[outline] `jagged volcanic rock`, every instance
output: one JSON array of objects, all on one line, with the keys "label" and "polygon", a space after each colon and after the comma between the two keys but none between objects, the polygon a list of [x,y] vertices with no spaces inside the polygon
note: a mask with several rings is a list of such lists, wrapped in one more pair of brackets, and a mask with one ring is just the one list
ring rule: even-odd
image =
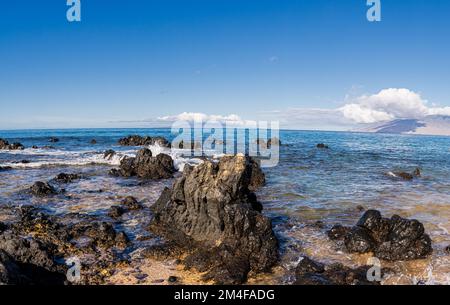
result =
[{"label": "jagged volcanic rock", "polygon": [[193,267],[201,271],[209,271],[204,279],[211,279],[218,283],[235,284],[245,282],[248,272],[252,271],[257,272],[269,270],[278,258],[278,244],[272,228],[271,221],[260,213],[262,206],[258,203],[255,194],[248,189],[252,184],[252,174],[255,170],[253,160],[242,155],[236,156],[225,156],[217,163],[206,161],[195,167],[186,166],[182,177],[175,182],[172,189],[166,188],[153,207],[154,217],[150,227],[153,232],[161,235],[180,246],[194,249],[185,261],[187,267]]},{"label": "jagged volcanic rock", "polygon": [[130,135],[130,136],[120,139],[118,143],[123,146],[144,146],[153,145],[157,144],[163,147],[170,147],[170,144],[166,138],[158,136],[154,137],[147,136],[143,137],[138,135]]},{"label": "jagged volcanic rock", "polygon": [[[432,253],[432,243],[430,238],[425,232],[423,224],[416,220],[410,220],[402,218],[396,214],[389,219],[382,217],[380,212],[375,210],[370,210],[365,213],[354,227],[345,229],[336,226],[329,231],[329,236],[335,239],[344,239],[345,248],[350,252],[364,253],[373,252],[376,257],[390,261],[405,260],[409,260],[425,258]],[[335,234],[339,232],[342,234]]]}]

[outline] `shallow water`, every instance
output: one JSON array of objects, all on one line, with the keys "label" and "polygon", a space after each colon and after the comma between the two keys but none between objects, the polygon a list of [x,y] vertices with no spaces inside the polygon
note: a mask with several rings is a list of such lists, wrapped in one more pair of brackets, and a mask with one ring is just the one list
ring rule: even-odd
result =
[{"label": "shallow water", "polygon": [[[280,266],[276,267],[273,274],[261,275],[251,279],[249,283],[290,283],[291,274],[300,254],[305,254],[324,262],[341,262],[350,266],[366,264],[368,255],[352,255],[342,252],[340,246],[326,237],[326,230],[336,223],[354,225],[361,215],[356,206],[380,210],[386,216],[397,214],[423,222],[433,241],[434,253],[430,259],[411,262],[383,263],[383,267],[390,267],[398,272],[384,280],[384,284],[398,284],[423,282],[430,284],[450,283],[450,256],[443,251],[450,241],[450,138],[442,137],[323,132],[281,131],[280,163],[276,167],[264,169],[267,177],[267,185],[258,192],[258,197],[265,207],[264,213],[272,218],[275,230],[281,241],[282,255]],[[86,129],[88,130],[0,131],[0,137],[12,142],[20,142],[27,147],[53,145],[54,149],[27,149],[23,151],[0,151],[0,166],[12,166],[12,170],[0,171],[0,206],[10,205],[33,204],[56,214],[75,212],[107,217],[107,208],[120,202],[121,198],[131,195],[139,199],[147,209],[123,215],[123,223],[116,224],[136,242],[130,251],[135,251],[151,240],[145,228],[150,218],[149,208],[158,197],[163,188],[171,184],[172,180],[142,182],[133,178],[119,178],[107,176],[108,170],[120,163],[120,156],[134,154],[138,149],[134,147],[121,147],[116,144],[119,138],[132,134],[172,137],[168,129]],[[57,186],[66,190],[63,194],[46,198],[36,198],[29,195],[26,190],[33,182],[50,180],[60,172],[81,173],[84,178],[70,184]],[[422,177],[411,181],[400,180],[390,176],[389,172],[402,171],[412,172],[417,166],[422,170]],[[183,157],[179,151],[172,155],[181,170],[185,163],[199,163],[198,159]],[[101,153],[109,148],[119,152],[119,157],[105,161]],[[13,220],[15,216],[0,211],[0,221]],[[326,143],[331,149],[316,149],[316,143]],[[56,143],[48,143],[51,136],[59,137],[60,141]],[[326,224],[322,229],[313,224],[319,220]],[[89,144],[95,137],[97,144]],[[152,147],[154,153],[161,148]]]}]

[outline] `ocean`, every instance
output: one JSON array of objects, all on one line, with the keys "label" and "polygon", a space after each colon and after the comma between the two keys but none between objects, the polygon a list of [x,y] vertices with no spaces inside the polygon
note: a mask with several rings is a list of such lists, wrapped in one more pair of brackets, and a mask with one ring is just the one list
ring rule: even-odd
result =
[{"label": "ocean", "polygon": [[[398,272],[384,280],[385,284],[411,284],[422,283],[431,284],[450,283],[450,256],[444,249],[450,242],[450,137],[337,132],[293,131],[282,130],[279,135],[282,143],[280,147],[280,159],[277,166],[264,169],[268,184],[257,192],[258,199],[264,205],[264,213],[271,218],[281,246],[281,263],[273,272],[250,279],[250,283],[289,283],[292,279],[292,270],[298,261],[299,256],[304,254],[326,263],[338,262],[351,266],[366,264],[369,256],[344,253],[341,246],[327,239],[326,230],[335,224],[354,225],[362,214],[361,209],[378,209],[386,217],[396,214],[421,221],[433,241],[433,255],[428,259],[409,262],[382,263]],[[0,221],[13,222],[16,216],[10,207],[33,204],[55,215],[71,213],[93,214],[102,217],[107,217],[108,209],[124,196],[132,195],[139,199],[147,208],[138,213],[125,216],[124,221],[117,225],[124,230],[133,242],[128,251],[131,255],[154,241],[145,227],[150,218],[149,208],[156,200],[164,187],[172,184],[174,180],[142,181],[136,178],[121,178],[109,176],[108,171],[119,164],[121,155],[134,155],[139,148],[118,146],[119,138],[134,134],[166,137],[170,140],[174,137],[168,129],[68,129],[64,130],[28,130],[0,131],[0,138],[22,143],[27,149],[20,151],[0,151],[0,167],[11,167],[0,172]],[[65,186],[65,192],[60,195],[42,198],[33,197],[26,191],[35,181],[49,181],[61,172],[82,174],[84,178]],[[202,161],[198,158],[193,158],[180,152],[170,152],[177,169],[182,170],[185,163],[196,164]],[[422,176],[409,181],[395,177],[394,172],[412,172],[418,167]],[[105,160],[102,153],[110,148],[118,152],[118,156],[110,160]],[[152,153],[169,152],[158,146],[152,146]],[[317,149],[317,143],[326,143],[330,149]],[[59,142],[49,143],[50,137],[57,137]],[[32,146],[42,147],[49,146],[53,147],[33,149]],[[91,144],[92,139],[96,140],[97,144]]]}]

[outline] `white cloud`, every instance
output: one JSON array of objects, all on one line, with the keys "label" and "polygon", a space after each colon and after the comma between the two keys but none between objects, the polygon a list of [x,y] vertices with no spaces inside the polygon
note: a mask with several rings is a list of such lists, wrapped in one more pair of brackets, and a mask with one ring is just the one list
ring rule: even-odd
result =
[{"label": "white cloud", "polygon": [[226,123],[232,125],[248,125],[255,124],[256,121],[244,120],[239,116],[235,114],[225,115],[211,115],[203,113],[184,112],[177,115],[165,116],[156,118],[158,121],[167,122],[185,121],[192,122],[217,122]]},{"label": "white cloud", "polygon": [[357,98],[353,101],[338,109],[343,114],[345,118],[349,119],[357,123],[375,123],[400,118],[412,118],[419,119],[429,115],[450,115],[450,107],[427,107],[428,101],[422,98],[421,95],[408,89],[400,88],[392,88],[382,90],[378,93],[373,95],[364,95]]}]

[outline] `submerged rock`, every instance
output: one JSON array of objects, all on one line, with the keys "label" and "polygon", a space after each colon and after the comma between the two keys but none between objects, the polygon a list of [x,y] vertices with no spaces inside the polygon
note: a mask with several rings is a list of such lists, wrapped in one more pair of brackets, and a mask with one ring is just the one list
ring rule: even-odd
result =
[{"label": "submerged rock", "polygon": [[0,150],[23,150],[25,147],[20,143],[13,143],[11,144],[6,140],[0,138]]},{"label": "submerged rock", "polygon": [[323,143],[320,143],[316,145],[317,148],[322,149],[329,149],[329,146]]},{"label": "submerged rock", "polygon": [[60,141],[57,137],[51,137],[49,140],[49,142],[54,143],[56,143]]},{"label": "submerged rock", "polygon": [[379,283],[375,281],[369,281],[367,277],[367,273],[371,266],[364,266],[353,269],[340,264],[334,264],[327,266],[312,260],[307,257],[303,257],[301,261],[296,268],[295,273],[296,279],[293,285],[378,285]]},{"label": "submerged rock", "polygon": [[90,144],[94,144],[92,145],[97,144],[97,140],[96,139],[92,139],[90,142]]},{"label": "submerged rock", "polygon": [[128,177],[136,176],[140,178],[155,179],[165,179],[172,178],[175,171],[172,158],[165,154],[160,154],[155,157],[153,157],[150,150],[146,148],[139,150],[135,158],[130,157],[126,157],[122,159],[120,165],[120,169],[114,169],[110,172],[112,175]]},{"label": "submerged rock", "polygon": [[122,200],[122,202],[123,206],[130,210],[137,210],[142,209],[142,206],[135,197],[131,196],[127,196],[126,198]]},{"label": "submerged rock", "polygon": [[155,233],[164,237],[171,242],[185,249],[189,254],[185,261],[187,267],[195,268],[201,272],[207,272],[204,279],[210,279],[223,284],[235,284],[244,282],[249,271],[258,272],[269,270],[278,259],[278,244],[272,228],[271,221],[260,213],[262,206],[257,201],[255,194],[250,191],[251,179],[254,168],[254,161],[242,155],[223,157],[218,164],[206,161],[196,167],[186,166],[182,177],[175,181],[172,189],[166,188],[152,208],[154,215],[150,228]]},{"label": "submerged rock", "polygon": [[169,144],[168,140],[163,137],[158,136],[154,137],[147,136],[143,137],[138,135],[131,135],[125,138],[121,138],[118,143],[123,146],[143,146],[154,145],[156,144],[163,147],[170,147],[170,142]]},{"label": "submerged rock", "polygon": [[57,193],[55,189],[49,184],[47,182],[43,182],[40,181],[36,182],[34,184],[30,189],[33,195],[40,196],[52,195]]},{"label": "submerged rock", "polygon": [[0,166],[0,172],[3,171],[11,170],[13,168],[8,166],[6,167],[4,167]]},{"label": "submerged rock", "polygon": [[[375,210],[368,210],[353,228],[339,229],[335,227],[328,233],[330,237],[336,236],[336,239],[344,239],[345,248],[350,252],[364,253],[373,252],[376,257],[390,261],[420,259],[428,257],[432,252],[432,243],[430,237],[426,234],[422,223],[416,220],[410,220],[402,218],[396,214],[389,219],[382,217],[380,212]],[[342,234],[333,234],[333,232],[342,231]]]},{"label": "submerged rock", "polygon": [[416,168],[412,173],[404,172],[389,172],[387,175],[394,178],[398,178],[409,181],[414,179],[415,178],[421,177],[421,172],[419,168]]},{"label": "submerged rock", "polygon": [[62,183],[70,183],[76,180],[82,179],[81,178],[81,176],[77,174],[72,174],[60,173],[53,179],[56,181]]}]

